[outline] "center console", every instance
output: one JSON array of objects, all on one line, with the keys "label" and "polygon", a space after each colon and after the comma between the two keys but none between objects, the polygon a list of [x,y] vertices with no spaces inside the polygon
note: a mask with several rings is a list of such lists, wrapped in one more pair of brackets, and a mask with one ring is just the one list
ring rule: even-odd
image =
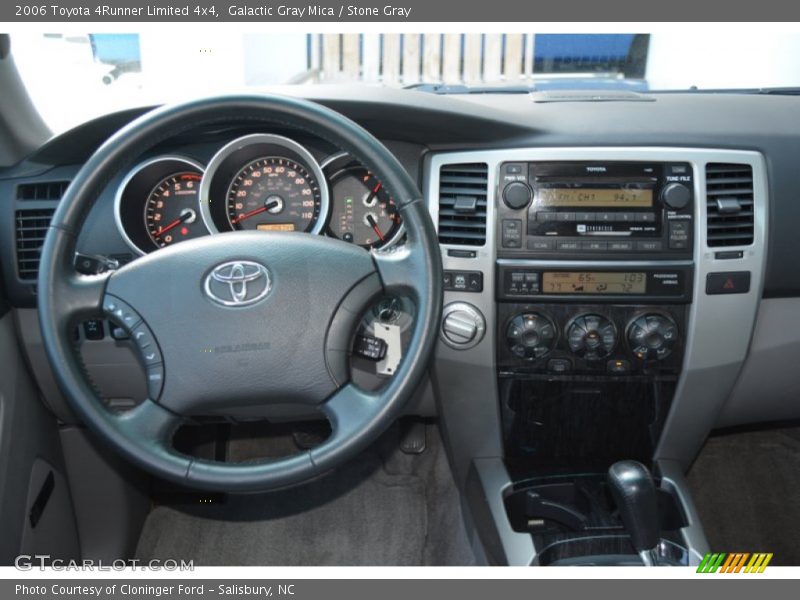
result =
[{"label": "center console", "polygon": [[[762,157],[750,152],[645,148],[541,149],[458,153],[434,156],[429,161],[427,186],[433,219],[438,223],[445,274],[445,306],[433,377],[454,468],[488,563],[506,564],[696,564],[708,548],[682,475],[713,424],[715,412],[734,383],[752,331],[764,259],[765,201]],[[654,490],[643,519],[632,518],[621,506],[608,477],[622,465],[633,465]],[[747,211],[752,215],[752,239],[743,244],[740,230],[716,244],[731,222],[745,227]],[[718,172],[733,173],[718,193],[708,183]],[[476,235],[481,211],[485,212],[485,236]],[[653,548],[638,548],[643,529]],[[741,201],[742,184],[753,186],[749,197]]]}]

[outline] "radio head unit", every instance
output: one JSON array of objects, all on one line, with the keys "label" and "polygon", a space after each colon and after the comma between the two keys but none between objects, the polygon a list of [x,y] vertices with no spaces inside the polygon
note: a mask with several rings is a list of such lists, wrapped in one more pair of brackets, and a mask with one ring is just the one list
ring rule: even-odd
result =
[{"label": "radio head unit", "polygon": [[693,244],[692,226],[694,210],[693,175],[690,163],[614,162],[532,162],[528,163],[503,163],[500,168],[498,212],[499,216],[499,251],[514,256],[568,254],[570,258],[581,253],[597,259],[600,254],[621,255],[657,254],[666,258],[691,256]]}]

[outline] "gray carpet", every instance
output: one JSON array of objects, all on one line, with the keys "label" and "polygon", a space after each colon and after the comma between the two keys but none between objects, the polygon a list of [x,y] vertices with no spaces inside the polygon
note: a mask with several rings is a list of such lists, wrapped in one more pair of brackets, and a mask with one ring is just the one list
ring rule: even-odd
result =
[{"label": "gray carpet", "polygon": [[800,428],[751,432],[731,433],[710,438],[688,474],[688,481],[712,550],[722,552],[773,552],[774,556],[771,564],[800,566],[800,544],[796,535],[800,529]]},{"label": "gray carpet", "polygon": [[[475,563],[463,528],[457,495],[436,428],[430,424],[427,428],[428,448],[422,455],[406,455],[397,450],[400,432],[395,428],[369,451],[339,470],[303,486],[267,494],[230,496],[225,504],[190,507],[157,506],[147,518],[137,549],[137,559],[176,558],[193,559],[196,565],[466,565]],[[231,451],[239,457],[252,457],[257,444],[250,439]]]}]

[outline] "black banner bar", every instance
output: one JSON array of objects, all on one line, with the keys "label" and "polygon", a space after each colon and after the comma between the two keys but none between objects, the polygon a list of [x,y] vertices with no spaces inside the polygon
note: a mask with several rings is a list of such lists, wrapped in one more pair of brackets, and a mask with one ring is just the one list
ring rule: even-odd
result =
[{"label": "black banner bar", "polygon": [[698,22],[788,22],[800,20],[800,4],[783,0],[761,0],[757,2],[738,0],[673,0],[667,2],[644,2],[640,0],[490,0],[319,0],[312,2],[297,0],[199,0],[164,2],[138,0],[96,1],[74,0],[4,0],[0,5],[0,20],[7,23],[26,22],[304,22],[312,23],[367,22],[565,22],[569,21],[588,22]]}]

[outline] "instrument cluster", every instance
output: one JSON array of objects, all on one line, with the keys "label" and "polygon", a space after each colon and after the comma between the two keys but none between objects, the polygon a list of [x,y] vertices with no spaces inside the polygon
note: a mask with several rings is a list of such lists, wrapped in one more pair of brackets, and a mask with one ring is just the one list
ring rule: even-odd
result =
[{"label": "instrument cluster", "polygon": [[236,139],[222,146],[205,166],[192,159],[177,155],[164,155],[149,159],[132,169],[123,180],[116,194],[115,215],[120,234],[135,252],[142,254],[201,236],[239,230],[294,232],[327,235],[369,249],[383,248],[397,243],[403,236],[402,221],[392,198],[381,182],[363,165],[346,153],[333,155],[319,163],[306,148],[290,138],[272,134],[251,134]]}]

